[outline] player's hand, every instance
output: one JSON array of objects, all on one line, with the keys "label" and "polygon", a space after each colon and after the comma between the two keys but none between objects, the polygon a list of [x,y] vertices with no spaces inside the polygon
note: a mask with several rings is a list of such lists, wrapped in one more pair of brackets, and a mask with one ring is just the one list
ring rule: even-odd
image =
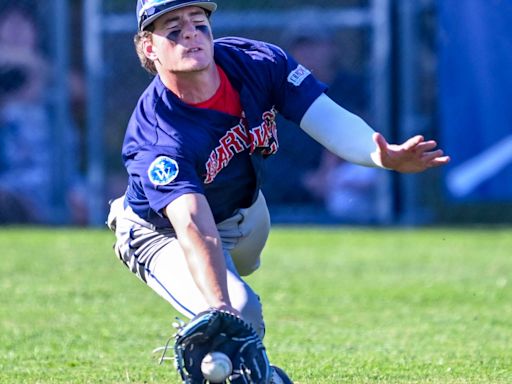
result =
[{"label": "player's hand", "polygon": [[450,161],[450,157],[445,155],[441,149],[435,149],[438,145],[434,140],[425,141],[423,136],[419,135],[411,138],[399,145],[395,144],[389,144],[381,133],[374,133],[373,140],[377,146],[376,151],[371,154],[373,160],[378,164],[389,169],[404,173],[415,173],[424,171],[429,168],[441,166],[446,164]]},{"label": "player's hand", "polygon": [[230,305],[223,303],[225,304],[219,304],[214,307],[211,308],[213,309],[217,309],[234,315],[240,318],[243,318],[241,313],[236,309]]}]

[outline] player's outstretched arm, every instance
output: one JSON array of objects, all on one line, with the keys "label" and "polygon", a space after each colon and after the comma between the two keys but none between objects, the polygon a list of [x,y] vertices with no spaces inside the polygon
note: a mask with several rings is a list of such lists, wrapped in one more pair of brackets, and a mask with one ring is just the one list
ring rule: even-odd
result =
[{"label": "player's outstretched arm", "polygon": [[376,145],[376,149],[371,155],[374,162],[382,167],[405,173],[415,173],[424,171],[429,168],[436,167],[447,164],[450,160],[450,156],[445,156],[441,149],[436,149],[437,143],[433,140],[425,141],[423,136],[419,135],[412,137],[400,145],[388,143],[382,134],[378,133],[373,133],[373,139]]},{"label": "player's outstretched arm", "polygon": [[441,149],[436,149],[437,144],[434,140],[425,141],[422,136],[416,136],[406,141],[402,144],[389,144],[381,134],[375,132],[363,119],[341,107],[326,95],[322,94],[314,101],[304,115],[299,126],[308,134],[334,154],[353,163],[371,167],[381,167],[405,173],[421,172],[429,168],[443,165],[449,162],[450,158],[444,155]]},{"label": "player's outstretched arm", "polygon": [[173,227],[176,232],[177,238],[184,252],[192,276],[203,295],[209,307],[221,309],[239,315],[231,306],[227,285],[227,271],[220,238],[208,202],[202,194],[191,193],[180,196],[166,207],[165,212]]}]

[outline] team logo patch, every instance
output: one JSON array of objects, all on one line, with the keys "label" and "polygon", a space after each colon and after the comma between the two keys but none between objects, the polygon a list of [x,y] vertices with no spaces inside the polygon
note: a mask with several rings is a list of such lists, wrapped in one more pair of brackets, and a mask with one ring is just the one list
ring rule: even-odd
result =
[{"label": "team logo patch", "polygon": [[287,81],[296,86],[299,86],[307,76],[309,76],[311,73],[308,69],[303,66],[299,64],[296,69],[291,72],[288,76]]},{"label": "team logo patch", "polygon": [[159,186],[166,185],[170,183],[178,176],[179,170],[178,163],[174,160],[166,156],[160,156],[154,160],[149,167],[148,172],[149,179],[154,185]]}]

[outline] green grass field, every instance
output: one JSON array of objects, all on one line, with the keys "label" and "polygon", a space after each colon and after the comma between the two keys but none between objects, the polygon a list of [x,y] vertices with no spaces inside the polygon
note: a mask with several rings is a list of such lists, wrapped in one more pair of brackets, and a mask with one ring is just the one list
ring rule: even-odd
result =
[{"label": "green grass field", "polygon": [[[274,228],[265,253],[261,269],[248,280],[262,296],[267,324],[266,343],[271,360],[286,369],[298,383],[512,383],[512,228],[385,230],[338,228],[322,229]],[[0,270],[0,383],[179,383],[172,366],[159,366],[151,354],[152,349],[163,344],[172,332],[170,325],[177,313],[127,271],[111,252],[113,234],[99,230],[23,229],[0,228],[1,261]]]}]

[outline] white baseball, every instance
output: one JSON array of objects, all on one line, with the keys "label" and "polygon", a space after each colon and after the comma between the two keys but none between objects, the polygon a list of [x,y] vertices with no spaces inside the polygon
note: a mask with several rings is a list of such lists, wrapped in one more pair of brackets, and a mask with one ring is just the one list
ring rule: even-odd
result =
[{"label": "white baseball", "polygon": [[225,354],[221,352],[211,352],[206,354],[201,363],[201,370],[205,379],[212,383],[223,383],[228,377],[231,373],[233,368],[232,363],[229,357]]}]

